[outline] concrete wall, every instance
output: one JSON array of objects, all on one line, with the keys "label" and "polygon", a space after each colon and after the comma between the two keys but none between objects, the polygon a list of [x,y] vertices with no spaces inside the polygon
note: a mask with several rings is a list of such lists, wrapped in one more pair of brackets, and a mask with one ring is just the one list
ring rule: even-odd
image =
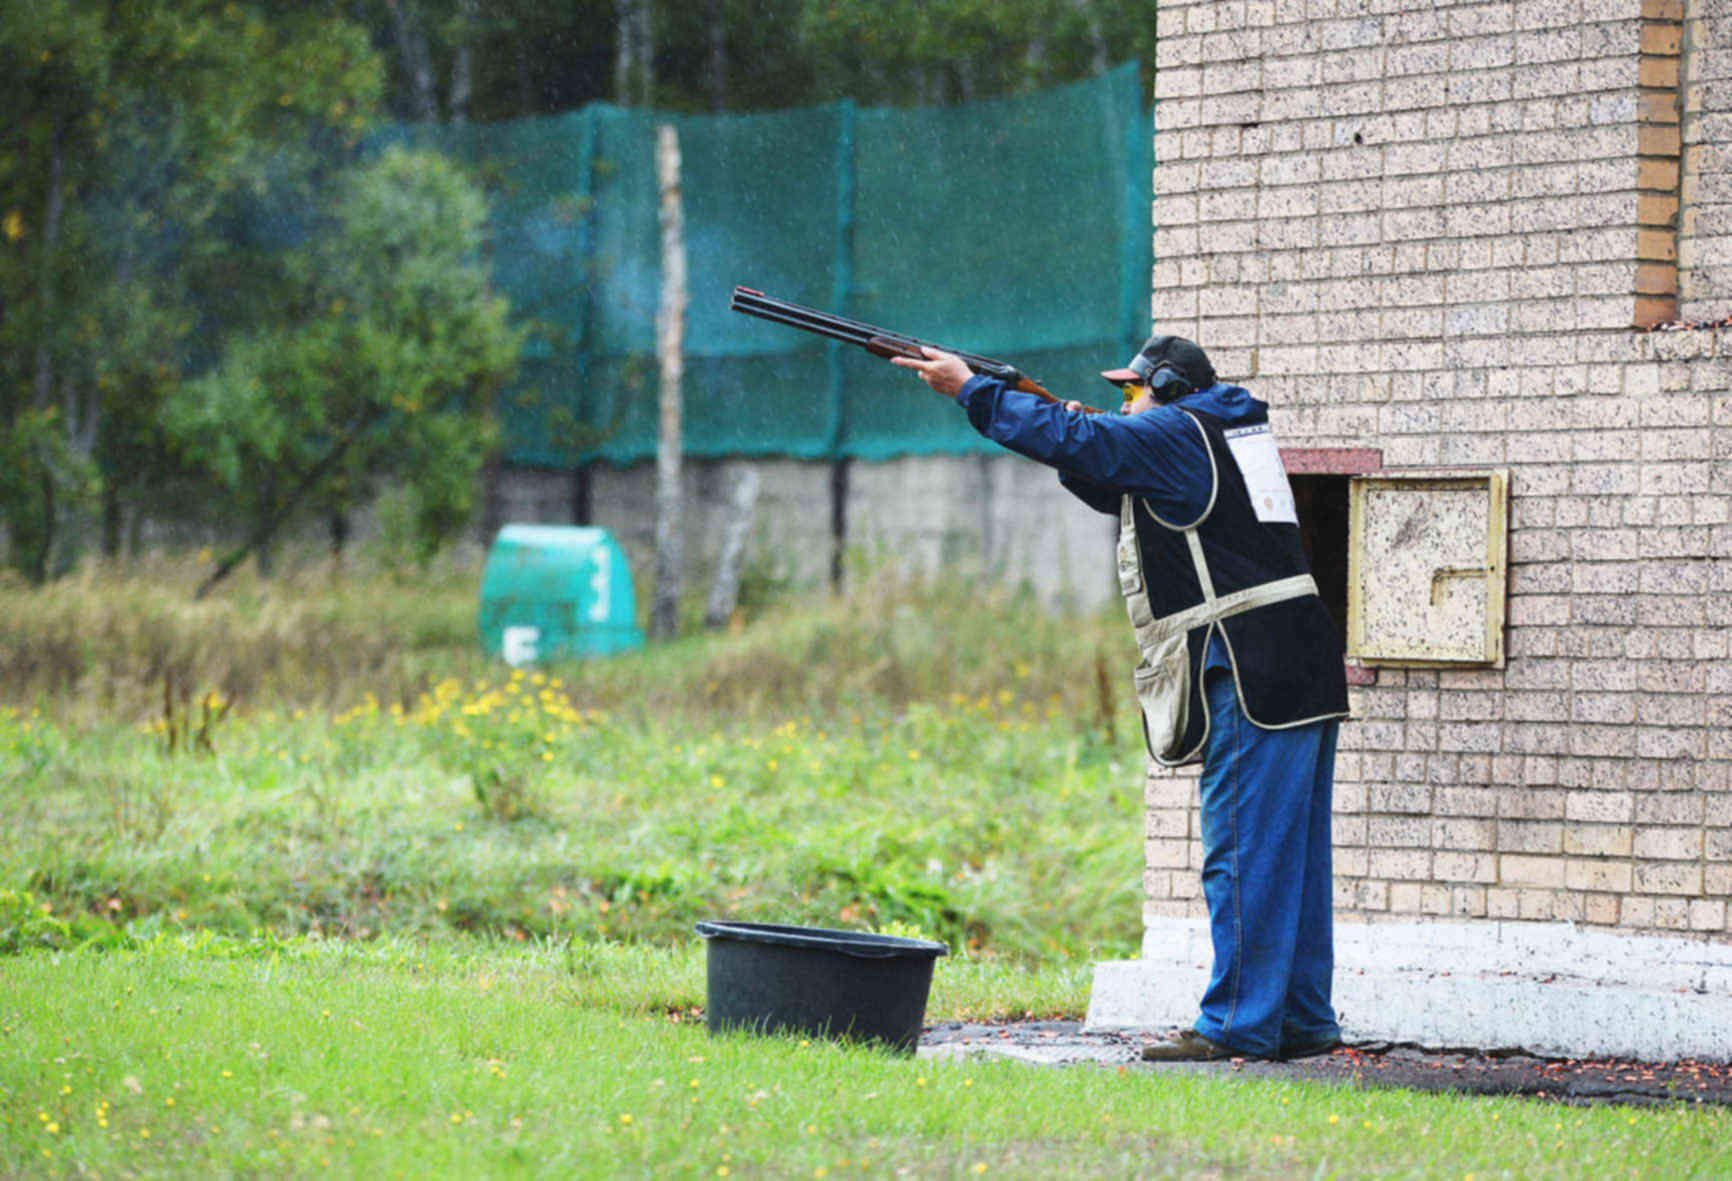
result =
[{"label": "concrete wall", "polygon": [[[1011,584],[1026,583],[1054,610],[1090,610],[1117,597],[1111,558],[1116,522],[1083,506],[1061,489],[1051,471],[1015,456],[909,457],[878,463],[851,462],[846,465],[844,540],[850,554],[870,562],[888,562],[929,575],[947,567],[970,576],[984,575]],[[784,459],[687,461],[683,466],[688,587],[706,589],[725,521],[728,492],[739,468],[750,464],[760,474],[760,489],[747,562],[762,574],[804,589],[828,585],[834,551],[831,464]],[[653,576],[655,465],[644,463],[625,468],[597,466],[590,473],[590,520],[614,532],[629,555],[643,601]],[[573,522],[573,476],[567,473],[508,470],[500,475],[495,511],[499,521]]]},{"label": "concrete wall", "polygon": [[[1205,343],[1221,372],[1268,398],[1284,446],[1380,448],[1385,468],[1503,467],[1512,473],[1506,668],[1378,669],[1375,685],[1354,687],[1338,765],[1335,831],[1337,918],[1368,921],[1456,920],[1494,942],[1500,921],[1588,924],[1653,947],[1732,940],[1732,652],[1732,329],[1638,330],[1732,309],[1726,2],[1689,0],[1688,9],[1656,0],[1530,0],[1453,4],[1438,0],[1158,0],[1154,324]],[[1193,930],[1204,914],[1194,783],[1150,773],[1144,992],[1172,947],[1174,924]]]}]

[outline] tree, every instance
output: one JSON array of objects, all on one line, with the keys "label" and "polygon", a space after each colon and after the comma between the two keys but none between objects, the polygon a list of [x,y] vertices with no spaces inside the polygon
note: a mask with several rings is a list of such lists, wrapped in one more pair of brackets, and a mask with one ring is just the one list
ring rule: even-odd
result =
[{"label": "tree", "polygon": [[13,562],[38,580],[66,567],[92,502],[100,495],[109,509],[108,540],[116,540],[120,502],[165,474],[157,411],[191,361],[199,331],[225,298],[204,283],[225,273],[226,239],[214,230],[239,195],[313,168],[333,145],[358,135],[379,90],[379,75],[362,30],[332,16],[290,15],[268,22],[253,8],[147,0],[117,5],[88,0],[36,0],[0,7],[0,102],[9,113],[0,133],[0,430],[11,435],[10,457],[24,466],[0,486],[0,510],[13,530]]},{"label": "tree", "polygon": [[1153,58],[1153,10],[1135,0],[712,0],[677,5],[640,0],[418,0],[371,0],[352,9],[365,15],[377,49],[392,63],[388,108],[396,118],[418,121],[488,120],[568,110],[600,98],[622,105],[696,111],[782,108],[846,98],[865,103],[902,104],[988,98],[1090,76],[1133,57]]},{"label": "tree", "polygon": [[803,48],[821,63],[817,71],[822,96],[876,103],[942,103],[988,98],[1087,77],[1153,48],[1153,11],[1128,0],[804,0],[799,33]]},{"label": "tree", "polygon": [[169,402],[165,421],[187,460],[254,522],[248,542],[222,565],[223,574],[251,550],[267,568],[274,535],[289,518],[313,505],[340,513],[373,496],[384,481],[396,480],[410,492],[421,556],[428,557],[468,520],[481,461],[494,443],[492,401],[515,367],[523,333],[508,323],[506,301],[490,290],[480,251],[486,208],[481,192],[442,156],[394,148],[341,177],[332,216],[287,257],[289,324],[237,337],[212,373],[179,389]]}]

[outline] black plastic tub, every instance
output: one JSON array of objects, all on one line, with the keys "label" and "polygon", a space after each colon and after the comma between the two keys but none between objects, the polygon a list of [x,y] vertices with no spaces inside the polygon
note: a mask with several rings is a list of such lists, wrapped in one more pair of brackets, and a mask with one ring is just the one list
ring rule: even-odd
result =
[{"label": "black plastic tub", "polygon": [[935,958],[949,953],[944,943],[849,931],[765,924],[707,921],[696,923],[696,931],[707,940],[707,1027],[713,1032],[740,1028],[756,1032],[797,1032],[814,1036],[879,1042],[908,1053],[919,1043]]}]

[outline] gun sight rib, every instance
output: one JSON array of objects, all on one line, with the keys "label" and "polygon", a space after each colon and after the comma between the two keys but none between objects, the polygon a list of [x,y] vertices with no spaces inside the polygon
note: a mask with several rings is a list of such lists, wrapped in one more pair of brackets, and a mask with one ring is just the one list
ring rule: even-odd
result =
[{"label": "gun sight rib", "polygon": [[904,347],[915,357],[923,345],[956,355],[975,370],[1005,371],[1014,369],[1008,363],[972,353],[922,341],[909,336],[807,307],[771,298],[751,289],[736,287],[730,305],[731,310],[864,347],[871,341],[880,340]]},{"label": "gun sight rib", "polygon": [[[1010,364],[983,356],[932,344],[907,335],[767,296],[763,292],[737,285],[730,301],[730,310],[863,348],[874,355],[887,359],[900,355],[920,358],[922,348],[933,348],[956,356],[974,372],[1004,382],[1007,386],[1055,402],[1060,401],[1037,382],[1028,378]],[[1086,413],[1101,413],[1091,407],[1081,407]]]}]

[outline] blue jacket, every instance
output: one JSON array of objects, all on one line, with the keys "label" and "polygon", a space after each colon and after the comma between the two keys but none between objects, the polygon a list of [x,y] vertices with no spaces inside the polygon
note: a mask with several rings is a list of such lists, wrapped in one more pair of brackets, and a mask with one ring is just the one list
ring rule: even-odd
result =
[{"label": "blue jacket", "polygon": [[1125,492],[1148,498],[1159,514],[1169,520],[1194,520],[1206,507],[1211,485],[1211,460],[1194,424],[1178,407],[1195,409],[1219,418],[1226,428],[1267,422],[1268,406],[1241,387],[1219,383],[1138,415],[1098,414],[1068,411],[1060,404],[1011,389],[996,379],[975,376],[956,395],[976,430],[1004,447],[1057,469],[1062,485],[1093,508],[1117,516]]},{"label": "blue jacket", "polygon": [[[1216,416],[1226,428],[1267,422],[1268,406],[1241,387],[1220,383],[1136,415],[1069,411],[1061,404],[1009,388],[995,379],[975,375],[956,395],[977,432],[1007,448],[1057,469],[1061,485],[1096,510],[1117,517],[1123,493],[1147,498],[1159,515],[1168,520],[1193,521],[1205,511],[1211,493],[1213,468],[1206,447],[1192,420],[1177,408],[1182,406]],[[1209,646],[1206,667],[1229,666],[1217,643]]]}]

